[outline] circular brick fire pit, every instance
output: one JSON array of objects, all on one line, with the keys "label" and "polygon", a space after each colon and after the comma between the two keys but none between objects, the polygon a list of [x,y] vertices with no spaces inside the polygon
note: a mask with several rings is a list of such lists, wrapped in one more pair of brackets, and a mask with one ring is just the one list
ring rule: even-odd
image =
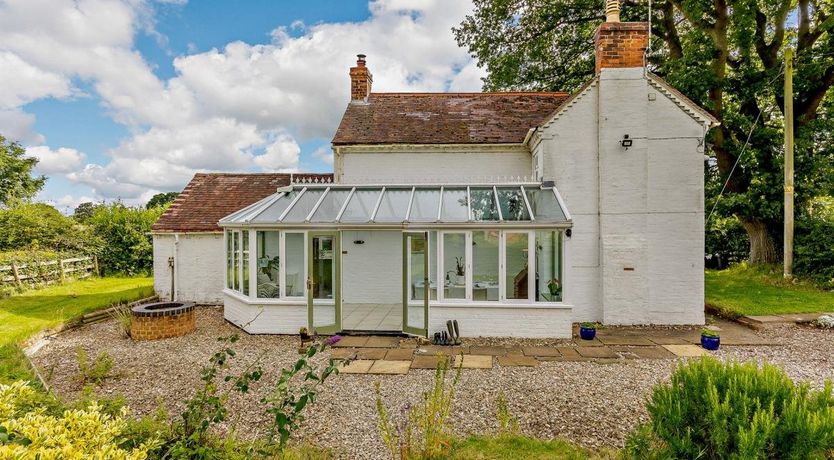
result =
[{"label": "circular brick fire pit", "polygon": [[156,302],[132,307],[131,336],[134,340],[153,340],[186,335],[195,329],[194,302]]}]

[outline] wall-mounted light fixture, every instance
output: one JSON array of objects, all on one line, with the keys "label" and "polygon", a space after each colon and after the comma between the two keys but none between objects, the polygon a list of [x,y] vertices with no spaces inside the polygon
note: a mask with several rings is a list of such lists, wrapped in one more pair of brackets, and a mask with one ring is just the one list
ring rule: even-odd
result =
[{"label": "wall-mounted light fixture", "polygon": [[633,140],[629,138],[629,134],[625,134],[620,142],[621,146],[627,150],[627,149],[633,145]]},{"label": "wall-mounted light fixture", "polygon": [[572,230],[573,229],[569,228],[565,230],[565,234],[567,238],[570,238],[572,235]]}]

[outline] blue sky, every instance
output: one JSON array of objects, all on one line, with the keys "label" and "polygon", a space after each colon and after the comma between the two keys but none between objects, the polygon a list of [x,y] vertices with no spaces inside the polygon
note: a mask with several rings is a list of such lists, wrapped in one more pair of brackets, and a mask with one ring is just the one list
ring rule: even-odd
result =
[{"label": "blue sky", "polygon": [[331,171],[333,165],[328,143],[349,96],[347,70],[355,61],[355,53],[367,53],[376,91],[424,91],[479,90],[481,72],[465,51],[457,47],[450,30],[472,9],[468,0],[283,1],[155,0],[0,0],[0,129],[0,134],[24,144],[29,154],[41,160],[37,170],[50,178],[39,199],[54,204],[67,213],[81,201],[118,199],[139,205],[158,191],[180,190],[197,171]]}]

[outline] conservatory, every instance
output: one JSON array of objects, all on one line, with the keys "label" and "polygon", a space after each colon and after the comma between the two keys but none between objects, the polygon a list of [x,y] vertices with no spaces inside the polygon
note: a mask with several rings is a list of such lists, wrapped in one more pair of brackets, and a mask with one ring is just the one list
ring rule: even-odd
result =
[{"label": "conservatory", "polygon": [[512,318],[521,315],[535,321],[556,318],[559,324],[570,324],[570,307],[563,299],[568,290],[563,275],[565,241],[570,237],[571,217],[553,183],[434,185],[348,185],[328,183],[307,183],[280,188],[274,194],[220,220],[224,230],[226,254],[225,318],[253,333],[297,333],[301,326],[322,334],[344,331],[405,333],[424,336],[450,319],[458,319],[468,335],[487,335],[501,327],[512,327]]}]

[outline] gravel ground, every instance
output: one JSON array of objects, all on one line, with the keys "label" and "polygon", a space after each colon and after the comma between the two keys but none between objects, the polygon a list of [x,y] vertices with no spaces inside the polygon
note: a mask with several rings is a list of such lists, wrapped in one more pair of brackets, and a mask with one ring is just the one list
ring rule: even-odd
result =
[{"label": "gravel ground", "polygon": [[[103,396],[124,395],[134,414],[148,414],[162,405],[174,417],[183,409],[183,400],[192,394],[199,381],[199,370],[218,347],[217,337],[238,333],[242,339],[233,346],[238,355],[232,359],[232,370],[240,370],[259,356],[266,374],[252,395],[235,395],[229,400],[230,422],[223,429],[234,428],[240,436],[259,436],[267,422],[259,402],[282,369],[297,360],[297,339],[292,337],[247,335],[223,320],[221,308],[207,307],[197,311],[197,331],[185,337],[152,342],[135,342],[119,336],[115,322],[100,323],[65,332],[42,347],[32,359],[62,398],[74,398],[82,388],[77,377],[76,348],[84,348],[92,358],[104,350],[115,360],[117,377],[106,380],[96,393]],[[590,447],[619,447],[633,427],[647,419],[643,406],[653,384],[668,377],[675,365],[675,360],[630,360],[622,363],[604,364],[589,362],[544,362],[538,368],[496,367],[490,370],[463,370],[453,409],[452,427],[460,435],[493,433],[497,429],[496,398],[503,389],[511,411],[525,434],[541,438],[564,437]],[[385,404],[397,418],[407,404],[415,404],[431,383],[432,370],[413,370],[407,375],[386,376],[366,375],[338,375],[322,389],[297,437],[323,447],[328,447],[344,458],[384,458],[377,427],[374,382],[380,382]],[[827,379],[834,379],[834,332],[789,326],[756,333],[766,338],[776,338],[785,345],[772,347],[725,347],[716,354],[723,359],[764,360],[781,365],[791,377],[810,381],[817,388]],[[540,342],[486,339],[466,342],[472,344],[532,344]]]}]

